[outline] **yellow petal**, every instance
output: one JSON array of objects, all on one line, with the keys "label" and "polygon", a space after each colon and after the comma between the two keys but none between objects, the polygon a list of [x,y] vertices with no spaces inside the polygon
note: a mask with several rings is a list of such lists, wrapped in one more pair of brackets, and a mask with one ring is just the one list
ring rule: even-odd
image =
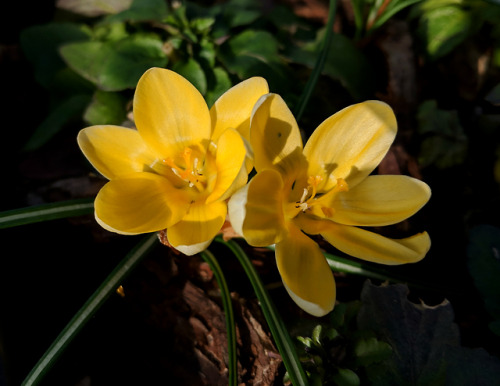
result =
[{"label": "yellow petal", "polygon": [[77,141],[80,148],[91,164],[105,177],[110,179],[133,172],[141,172],[148,168],[154,161],[154,157],[149,150],[139,134],[136,130],[123,127],[107,125],[89,127],[80,131],[77,137]]},{"label": "yellow petal", "polygon": [[267,94],[259,99],[252,113],[250,135],[250,142],[254,152],[254,164],[257,171],[268,169],[275,169],[281,173],[285,181],[285,185],[294,180],[297,175],[303,173],[306,169],[305,159],[302,153],[303,146],[299,129],[295,119],[285,102],[278,94]]},{"label": "yellow petal", "polygon": [[249,140],[249,132],[250,118],[254,105],[261,96],[269,92],[267,81],[263,78],[259,77],[253,77],[242,82],[234,86],[224,93],[215,103],[210,110],[210,114],[212,123],[212,139],[215,143],[220,136],[226,129],[231,128],[236,129],[245,139]]},{"label": "yellow petal", "polygon": [[326,177],[318,189],[324,192],[333,188],[336,184],[338,178],[344,179],[351,189],[372,172],[386,154],[395,137],[397,129],[397,123],[392,109],[385,103],[378,101],[368,101],[347,107],[325,120],[314,132],[308,140],[304,150],[304,154],[309,162],[308,175]]},{"label": "yellow petal", "polygon": [[197,147],[204,153],[208,146],[211,135],[211,127],[209,111],[204,98],[194,86],[181,76],[167,69],[153,68],[144,73],[140,79],[137,86],[134,99],[134,118],[139,132],[144,140],[160,159],[172,158],[182,153],[186,147]]},{"label": "yellow petal", "polygon": [[294,221],[303,231],[309,234],[321,234],[328,242],[341,251],[351,256],[372,262],[389,265],[397,265],[417,262],[424,258],[430,247],[430,240],[429,235],[425,232],[419,233],[410,237],[401,239],[392,239],[357,227],[338,224],[331,221],[314,219],[300,214]]},{"label": "yellow petal", "polygon": [[135,234],[152,232],[164,229],[179,221],[187,210],[189,203],[185,198],[182,191],[175,189],[166,178],[152,173],[141,173],[128,174],[110,181],[99,192],[95,201],[95,214],[97,220],[105,229],[124,234]]},{"label": "yellow petal", "polygon": [[271,169],[267,169],[255,175],[245,187],[234,194],[229,201],[229,214],[231,222],[235,231],[243,236],[250,245],[257,246],[265,246],[274,244],[280,241],[286,231],[283,210],[283,182],[279,173]]},{"label": "yellow petal", "polygon": [[207,204],[216,200],[224,200],[229,197],[232,193],[243,186],[247,181],[247,175],[245,165],[245,159],[246,151],[244,143],[239,133],[232,129],[227,129],[220,137],[217,143],[217,150],[215,160],[217,176],[214,188],[210,195],[207,198]]},{"label": "yellow petal", "polygon": [[167,229],[167,238],[169,242],[173,247],[182,251],[184,250],[192,254],[199,252],[198,248],[190,249],[186,247],[195,246],[199,247],[208,246],[209,243],[220,230],[225,220],[227,212],[227,205],[225,202],[217,201],[209,204],[201,203],[195,203],[190,206],[188,211],[182,220]]},{"label": "yellow petal", "polygon": [[292,225],[289,230],[289,234],[280,242],[276,246],[276,257],[277,265],[285,287],[292,298],[299,306],[307,312],[315,316],[322,316],[331,311],[334,307],[336,294],[335,281],[331,270],[324,256],[321,252],[319,247],[315,242],[305,235],[296,227]]},{"label": "yellow petal", "polygon": [[415,214],[430,199],[431,191],[427,184],[411,177],[398,175],[378,175],[369,177],[349,191],[337,193],[328,205],[333,209],[333,215],[329,219],[335,222],[347,225],[372,226],[383,226],[398,223]]}]

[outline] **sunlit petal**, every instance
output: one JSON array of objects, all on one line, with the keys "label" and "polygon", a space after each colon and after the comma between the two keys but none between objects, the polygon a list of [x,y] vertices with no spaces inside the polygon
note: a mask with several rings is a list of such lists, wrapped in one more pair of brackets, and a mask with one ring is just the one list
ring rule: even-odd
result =
[{"label": "sunlit petal", "polygon": [[155,151],[158,158],[174,157],[182,153],[186,147],[198,147],[203,153],[208,146],[211,134],[211,127],[209,110],[203,97],[196,88],[183,77],[167,69],[153,68],[144,73],[140,79],[137,86],[134,99],[134,118],[139,132],[149,147]]},{"label": "sunlit petal", "polygon": [[175,247],[175,249],[188,256],[190,256],[194,255],[203,251],[210,245],[213,240],[213,238],[210,240],[196,244],[188,245],[179,245]]},{"label": "sunlit petal", "polygon": [[[209,204],[199,203],[192,204],[183,219],[167,229],[167,238],[169,242],[174,248],[188,250],[187,246],[194,246],[205,243],[213,239],[220,230],[225,220],[227,212],[227,204],[224,202],[217,201]],[[198,250],[194,253],[200,252]]]},{"label": "sunlit petal", "polygon": [[173,188],[167,179],[152,173],[133,173],[112,180],[103,187],[98,194],[95,201],[95,214],[99,223],[108,230],[125,234],[135,234],[152,232],[164,229],[172,225],[181,219],[187,210],[189,203],[178,189]]},{"label": "sunlit petal", "polygon": [[378,101],[368,101],[347,107],[325,120],[314,132],[308,140],[304,150],[304,154],[309,162],[308,174],[326,177],[319,189],[321,191],[327,191],[335,186],[338,178],[344,179],[351,188],[361,181],[372,172],[386,154],[395,137],[397,129],[397,123],[392,109],[385,103]]},{"label": "sunlit petal", "polygon": [[110,179],[133,172],[140,172],[145,170],[148,166],[154,162],[154,158],[139,134],[137,130],[116,126],[106,125],[89,127],[80,131],[77,138],[78,144],[81,150],[92,165],[106,178]]},{"label": "sunlit petal", "polygon": [[247,181],[247,175],[245,165],[246,148],[240,134],[236,131],[232,129],[227,129],[220,137],[217,143],[217,150],[215,159],[217,174],[215,185],[211,193],[207,199],[207,203],[217,200],[224,200],[229,197],[232,193],[244,185]]},{"label": "sunlit petal", "polygon": [[430,248],[430,238],[426,231],[407,238],[399,239],[392,239],[357,227],[338,224],[331,221],[314,219],[303,215],[297,217],[294,221],[303,231],[309,234],[321,234],[328,242],[341,251],[347,254],[367,261],[389,265],[397,265],[418,262],[424,257]]},{"label": "sunlit petal", "polygon": [[254,152],[254,164],[257,171],[259,171],[270,168],[280,171],[287,185],[288,180],[293,180],[297,174],[306,170],[305,158],[302,153],[303,146],[300,132],[295,119],[285,102],[278,94],[268,94],[259,99],[252,114],[251,123],[250,142]]},{"label": "sunlit petal", "polygon": [[277,265],[285,287],[292,298],[299,306],[307,312],[315,316],[323,316],[333,309],[335,302],[336,293],[334,277],[330,268],[325,258],[317,244],[303,233],[296,227],[291,225],[287,236],[280,242],[276,246],[276,257]]},{"label": "sunlit petal", "polygon": [[[335,222],[347,225],[372,226],[380,226],[394,224],[402,221],[416,213],[430,199],[431,191],[427,184],[411,177],[398,175],[379,175],[368,177],[362,182],[346,192],[340,192],[334,195],[331,201],[323,203],[333,209],[332,216],[328,218]],[[329,213],[328,209],[325,213]]]},{"label": "sunlit petal", "polygon": [[279,173],[271,169],[260,172],[252,178],[248,184],[245,207],[246,213],[242,228],[242,234],[250,245],[257,246],[265,246],[274,244],[281,240],[286,231],[283,209],[283,182]]},{"label": "sunlit petal", "polygon": [[220,136],[226,129],[231,128],[236,129],[244,138],[249,139],[250,116],[253,108],[258,99],[263,95],[269,92],[267,81],[263,78],[259,77],[254,77],[241,82],[234,86],[224,93],[215,103],[210,110],[210,114],[212,123],[212,140],[216,142]]}]

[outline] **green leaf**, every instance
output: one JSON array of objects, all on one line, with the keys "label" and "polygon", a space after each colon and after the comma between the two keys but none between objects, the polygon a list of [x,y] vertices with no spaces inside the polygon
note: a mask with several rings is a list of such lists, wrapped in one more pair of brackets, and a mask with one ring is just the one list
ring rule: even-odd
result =
[{"label": "green leaf", "polygon": [[332,377],[335,383],[335,385],[342,386],[355,386],[360,385],[360,380],[357,374],[353,371],[349,369],[345,369],[339,368],[337,373],[334,375]]},{"label": "green leaf", "polygon": [[[467,264],[475,285],[482,297],[487,311],[499,324],[500,320],[500,228],[495,227],[488,225],[479,225],[471,230],[469,236],[469,243],[467,249]],[[493,329],[497,325],[493,322]]]},{"label": "green leaf", "polygon": [[220,67],[213,68],[213,77],[208,77],[208,81],[209,87],[207,91],[206,96],[207,105],[210,107],[213,105],[220,96],[232,87],[232,83],[230,77],[224,69]]},{"label": "green leaf", "polygon": [[215,22],[215,19],[211,17],[207,18],[196,18],[192,20],[191,19],[190,26],[195,33],[200,34],[207,34],[210,30]]},{"label": "green leaf", "polygon": [[248,26],[259,19],[262,15],[261,3],[254,0],[230,0],[220,4],[212,5],[209,10],[211,15],[216,18],[216,22],[214,26],[214,36],[223,36],[229,34],[232,29],[239,27]]},{"label": "green leaf", "polygon": [[460,338],[458,326],[453,322],[454,314],[450,303],[446,301],[439,305],[431,307],[424,304],[414,304],[407,299],[408,288],[403,284],[376,286],[367,281],[363,288],[361,296],[362,305],[358,314],[358,327],[362,330],[369,330],[381,340],[391,344],[394,353],[387,359],[365,368],[370,384],[375,385],[462,385],[477,384],[477,380],[481,379],[484,385],[495,384],[500,370],[500,360],[488,354],[482,349],[474,350],[460,346]]},{"label": "green leaf", "polygon": [[356,341],[354,348],[354,353],[356,357],[356,363],[360,366],[367,366],[371,364],[379,362],[389,357],[392,353],[392,347],[388,343],[381,341],[377,340],[374,336],[370,338],[362,338]]},{"label": "green leaf", "polygon": [[114,23],[128,21],[138,22],[141,21],[160,21],[168,15],[167,3],[163,0],[133,0],[129,8],[119,13],[106,17],[101,23]]},{"label": "green leaf", "polygon": [[209,251],[205,250],[199,254],[209,265],[214,274],[220,290],[223,307],[225,315],[227,336],[228,352],[229,361],[228,362],[228,372],[229,370],[228,383],[229,386],[236,386],[238,382],[237,371],[237,348],[236,325],[234,318],[231,296],[231,294],[228,288],[227,283],[221,268],[215,256]]},{"label": "green leaf", "polygon": [[451,52],[454,49],[468,36],[473,23],[471,17],[472,13],[457,6],[443,6],[445,7],[434,8],[422,14],[420,18],[416,33],[423,43],[424,48],[427,55],[430,60],[436,60]]},{"label": "green leaf", "polygon": [[167,60],[166,54],[162,49],[162,42],[156,37],[136,35],[116,41],[100,42],[95,41],[69,44],[61,47],[61,54],[70,67],[82,76],[95,84],[100,89],[104,91],[118,91],[135,87],[139,79],[146,70],[152,67],[165,67]]},{"label": "green leaf", "polygon": [[33,64],[35,77],[40,84],[47,88],[51,87],[55,76],[62,69],[67,66],[61,58],[58,50],[61,45],[66,43],[73,42],[84,41],[89,39],[89,34],[82,26],[71,23],[50,23],[46,24],[30,27],[22,31],[20,35],[20,40],[21,46],[28,60]]},{"label": "green leaf", "polygon": [[248,29],[228,39],[225,43],[220,46],[219,58],[230,73],[234,73],[241,79],[245,79],[255,76],[262,76],[268,81],[272,89],[279,89],[286,88],[290,83],[287,75],[289,70],[280,57],[278,50],[278,42],[272,34],[266,31],[254,30]]},{"label": "green leaf", "polygon": [[215,241],[224,245],[234,254],[242,266],[252,286],[259,301],[265,318],[268,324],[274,340],[281,355],[289,376],[294,386],[303,386],[308,385],[308,381],[297,354],[294,343],[289,334],[286,326],[270,297],[260,278],[250,260],[242,248],[233,240],[223,241],[221,237],[217,236]]},{"label": "green leaf", "polygon": [[421,147],[419,157],[419,163],[424,167],[432,165],[442,169],[451,167],[462,163],[467,155],[468,139],[461,125],[456,111],[448,111],[439,109],[435,100],[428,100],[421,104],[417,113],[418,129],[419,133],[424,137]]},{"label": "green leaf", "polygon": [[193,58],[189,58],[185,61],[181,61],[177,62],[172,66],[172,70],[176,72],[181,75],[193,84],[198,90],[203,95],[205,95],[207,88],[207,79],[205,74],[200,64]]},{"label": "green leaf", "polygon": [[386,22],[396,14],[402,10],[414,4],[421,2],[423,0],[404,0],[402,1],[391,1],[385,10],[375,21],[372,27],[372,30],[379,28]]},{"label": "green leaf", "polygon": [[36,129],[25,145],[24,148],[25,151],[32,151],[44,145],[55,135],[60,131],[73,119],[81,117],[84,110],[90,100],[90,95],[73,95],[66,100],[60,103],[46,118]]},{"label": "green leaf", "polygon": [[82,199],[46,204],[0,212],[0,229],[8,228],[18,226],[58,219],[83,215],[93,213],[94,209],[93,198],[91,199]]},{"label": "green leaf", "polygon": [[83,116],[84,120],[91,125],[120,125],[126,118],[126,99],[121,94],[114,92],[108,92],[97,90],[94,95],[91,102],[87,107]]}]

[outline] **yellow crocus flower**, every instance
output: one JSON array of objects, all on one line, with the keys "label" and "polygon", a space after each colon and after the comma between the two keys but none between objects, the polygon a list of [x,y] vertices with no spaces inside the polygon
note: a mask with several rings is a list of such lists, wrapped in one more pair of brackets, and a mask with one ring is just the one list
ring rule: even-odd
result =
[{"label": "yellow crocus flower", "polygon": [[223,94],[209,111],[204,99],[194,86],[181,76],[167,69],[151,68],[140,78],[136,89],[133,104],[134,118],[137,130],[118,126],[104,125],[93,126],[81,130],[78,136],[78,143],[83,153],[94,167],[109,180],[98,193],[95,202],[95,218],[107,230],[123,234],[137,234],[166,230],[167,239],[172,246],[185,254],[192,255],[206,248],[223,225],[227,212],[227,200],[232,193],[247,183],[247,171],[250,165],[243,136],[248,136],[250,115],[256,101],[269,91],[267,83],[264,79],[257,77],[241,82]]},{"label": "yellow crocus flower", "polygon": [[398,175],[370,175],[388,151],[397,131],[396,119],[392,110],[387,104],[379,101],[369,101],[347,107],[328,118],[315,130],[304,147],[296,120],[281,97],[275,94],[266,94],[257,103],[251,116],[250,137],[257,173],[248,184],[233,195],[229,202],[229,215],[234,229],[253,246],[265,246],[274,244],[277,266],[286,289],[292,298],[302,309],[315,316],[325,315],[334,308],[336,292],[334,277],[318,245],[308,235],[320,235],[337,249],[360,259],[390,265],[416,262],[423,258],[430,247],[430,239],[426,231],[404,239],[390,239],[359,227],[388,225],[397,223],[416,213],[430,198],[430,189],[425,183],[411,177]]}]

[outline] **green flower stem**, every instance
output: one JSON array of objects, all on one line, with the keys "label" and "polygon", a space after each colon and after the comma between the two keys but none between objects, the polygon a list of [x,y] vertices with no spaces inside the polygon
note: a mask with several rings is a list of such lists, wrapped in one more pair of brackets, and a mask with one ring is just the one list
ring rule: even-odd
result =
[{"label": "green flower stem", "polygon": [[157,234],[149,234],[139,244],[134,247],[105,280],[83,306],[75,315],[54,341],[22,383],[23,386],[29,386],[38,384],[49,370],[54,364],[74,338],[109,297],[141,261],[157,244]]},{"label": "green flower stem", "polygon": [[12,227],[45,221],[70,217],[93,213],[94,209],[93,198],[89,198],[87,199],[71,200],[67,201],[40,205],[7,211],[0,213],[0,229]]},{"label": "green flower stem", "polygon": [[310,76],[294,113],[296,120],[300,121],[306,106],[316,85],[318,79],[323,70],[324,65],[328,54],[333,33],[333,29],[337,0],[330,0],[329,5],[329,12],[325,35],[321,44],[320,52],[314,67]]},{"label": "green flower stem", "polygon": [[236,336],[236,332],[234,316],[232,305],[231,297],[225,278],[217,260],[211,252],[207,250],[200,253],[201,257],[208,263],[213,272],[220,289],[222,302],[225,314],[227,334],[228,353],[229,359],[228,367],[229,371],[229,380],[228,384],[231,386],[237,386],[237,357]]},{"label": "green flower stem", "polygon": [[280,353],[293,385],[295,386],[308,385],[308,380],[297,355],[294,344],[282,319],[279,314],[250,260],[239,244],[233,240],[223,241],[221,236],[217,236],[215,240],[229,248],[238,259],[249,279],[254,289],[256,295],[258,299],[274,340]]}]

